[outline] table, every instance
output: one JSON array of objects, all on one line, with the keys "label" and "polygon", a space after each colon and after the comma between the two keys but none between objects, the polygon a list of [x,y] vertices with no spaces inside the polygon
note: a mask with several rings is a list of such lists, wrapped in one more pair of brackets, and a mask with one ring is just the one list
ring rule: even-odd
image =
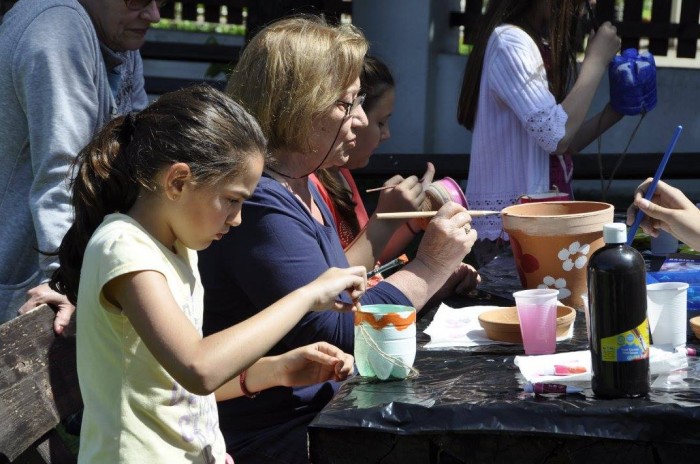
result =
[{"label": "table", "polygon": [[[589,387],[582,395],[536,396],[522,392],[523,379],[513,361],[514,356],[523,353],[520,345],[492,345],[444,351],[427,350],[423,347],[430,338],[422,333],[434,313],[434,308],[418,321],[418,351],[414,365],[421,373],[412,379],[383,382],[358,376],[348,380],[335,397],[308,427],[312,463],[382,463],[549,462],[596,463],[629,461],[644,462],[692,462],[700,450],[700,389],[673,392],[653,391],[647,398],[607,400],[596,399]],[[557,351],[586,349],[587,345],[584,319],[579,314],[572,339],[557,344]],[[511,305],[506,293],[486,297],[477,295],[477,300],[489,299],[494,304]],[[509,277],[501,272],[495,272],[504,288]],[[487,280],[486,287],[495,283]]]}]

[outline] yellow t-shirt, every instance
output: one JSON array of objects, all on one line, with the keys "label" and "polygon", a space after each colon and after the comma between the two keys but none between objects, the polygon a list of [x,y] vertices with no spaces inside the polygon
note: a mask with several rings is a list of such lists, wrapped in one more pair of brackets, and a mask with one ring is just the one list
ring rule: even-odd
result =
[{"label": "yellow t-shirt", "polygon": [[178,242],[174,253],[155,240],[134,219],[122,214],[111,214],[106,217],[89,241],[82,266],[77,307],[77,357],[79,381],[85,407],[82,421],[79,457],[79,463],[223,463],[225,459],[225,445],[219,427],[217,410],[214,395],[202,396],[192,394],[179,385],[151,354],[126,317],[103,297],[102,290],[106,283],[118,276],[135,271],[153,270],[163,274],[178,305],[201,334],[203,309],[203,291],[197,269],[197,254]]}]

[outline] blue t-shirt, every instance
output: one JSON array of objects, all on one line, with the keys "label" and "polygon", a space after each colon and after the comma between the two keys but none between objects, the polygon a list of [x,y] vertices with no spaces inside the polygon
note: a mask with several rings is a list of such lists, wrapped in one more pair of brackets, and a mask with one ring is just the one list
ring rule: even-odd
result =
[{"label": "blue t-shirt", "polygon": [[[344,268],[349,266],[334,225],[332,216],[314,186],[309,184],[314,200],[322,212],[325,225],[315,220],[305,206],[277,181],[263,175],[252,198],[243,203],[242,224],[200,253],[199,267],[205,291],[204,333],[209,334],[225,329],[250,317],[296,289],[312,281],[330,267]],[[229,444],[254,441],[259,429],[274,427],[321,410],[338,388],[336,381],[300,388],[277,387],[264,391],[254,400],[239,398],[219,403],[220,426]],[[318,341],[325,341],[353,353],[354,337],[353,314],[324,311],[309,313],[268,353],[274,355]],[[361,300],[362,304],[381,303],[411,305],[410,301],[395,287],[385,280],[367,291]]]}]

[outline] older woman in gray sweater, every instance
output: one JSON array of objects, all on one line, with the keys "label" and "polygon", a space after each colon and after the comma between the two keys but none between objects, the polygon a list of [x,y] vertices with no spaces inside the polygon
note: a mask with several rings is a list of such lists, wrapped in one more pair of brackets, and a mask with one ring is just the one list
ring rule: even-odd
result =
[{"label": "older woman in gray sweater", "polygon": [[4,17],[0,26],[0,147],[0,307],[0,323],[15,317],[19,309],[25,311],[42,303],[53,303],[59,310],[54,329],[60,334],[74,309],[63,297],[50,290],[45,283],[58,265],[55,259],[40,252],[55,252],[71,222],[67,177],[71,162],[97,129],[115,115],[142,109],[147,105],[141,59],[138,50],[143,44],[148,26],[160,20],[159,5],[163,1],[141,0],[20,0]]}]

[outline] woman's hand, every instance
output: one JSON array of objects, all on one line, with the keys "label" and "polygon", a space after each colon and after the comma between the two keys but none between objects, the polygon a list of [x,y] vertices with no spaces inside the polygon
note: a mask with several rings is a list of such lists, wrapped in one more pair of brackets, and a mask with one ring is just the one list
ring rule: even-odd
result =
[{"label": "woman's hand", "polygon": [[481,282],[481,278],[477,270],[471,265],[464,263],[460,263],[460,264],[443,286],[443,287],[438,293],[444,292],[446,293],[445,297],[456,295],[465,295],[467,294],[476,288],[477,284]]},{"label": "woman's hand", "polygon": [[276,365],[276,378],[280,379],[280,384],[287,387],[311,385],[331,380],[340,381],[345,380],[353,371],[353,356],[326,342],[318,342],[313,344],[304,346],[275,357]]},{"label": "woman's hand", "polygon": [[55,291],[49,287],[48,282],[37,286],[31,289],[27,293],[27,301],[18,309],[18,314],[24,314],[36,308],[42,304],[47,304],[51,306],[56,313],[53,326],[56,335],[61,335],[69,324],[72,316],[75,311],[75,306],[70,302],[66,296]]},{"label": "woman's hand", "polygon": [[430,299],[425,306],[430,307],[434,306],[445,299],[455,295],[466,295],[476,288],[477,284],[481,282],[481,278],[477,270],[469,264],[464,263],[460,263],[451,275],[443,285]]},{"label": "woman's hand", "polygon": [[454,202],[448,202],[440,208],[437,214],[429,223],[417,251],[415,260],[419,261],[437,273],[443,273],[457,269],[465,256],[469,253],[477,238],[477,232],[471,228],[471,218],[466,209]]},{"label": "woman's hand", "polygon": [[[460,290],[467,287],[467,283],[460,285],[458,281],[459,277],[466,278],[468,268],[462,268],[462,260],[470,251],[478,235],[471,227],[471,217],[466,209],[451,200],[441,207],[430,222],[420,242],[415,258],[408,263],[400,270],[385,279],[402,292],[411,302],[414,307],[420,311],[445,286],[448,280],[453,279],[446,291],[456,290],[459,285]],[[453,273],[459,268],[457,276]]]},{"label": "woman's hand", "polygon": [[653,179],[649,178],[636,188],[634,202],[627,210],[627,224],[631,226],[639,209],[646,214],[641,223],[642,229],[651,236],[657,237],[660,229],[666,231],[696,250],[700,249],[700,210],[679,190],[662,181],[659,182],[651,201],[645,200],[644,196]]},{"label": "woman's hand", "polygon": [[[313,281],[297,290],[298,291],[310,294],[313,299],[312,310],[324,310],[333,309],[339,311],[350,311],[359,309],[359,299],[364,294],[367,285],[366,268],[363,266],[355,266],[343,269],[337,268],[330,268]],[[340,295],[347,290],[352,302],[351,304],[345,303],[339,300]]]}]

